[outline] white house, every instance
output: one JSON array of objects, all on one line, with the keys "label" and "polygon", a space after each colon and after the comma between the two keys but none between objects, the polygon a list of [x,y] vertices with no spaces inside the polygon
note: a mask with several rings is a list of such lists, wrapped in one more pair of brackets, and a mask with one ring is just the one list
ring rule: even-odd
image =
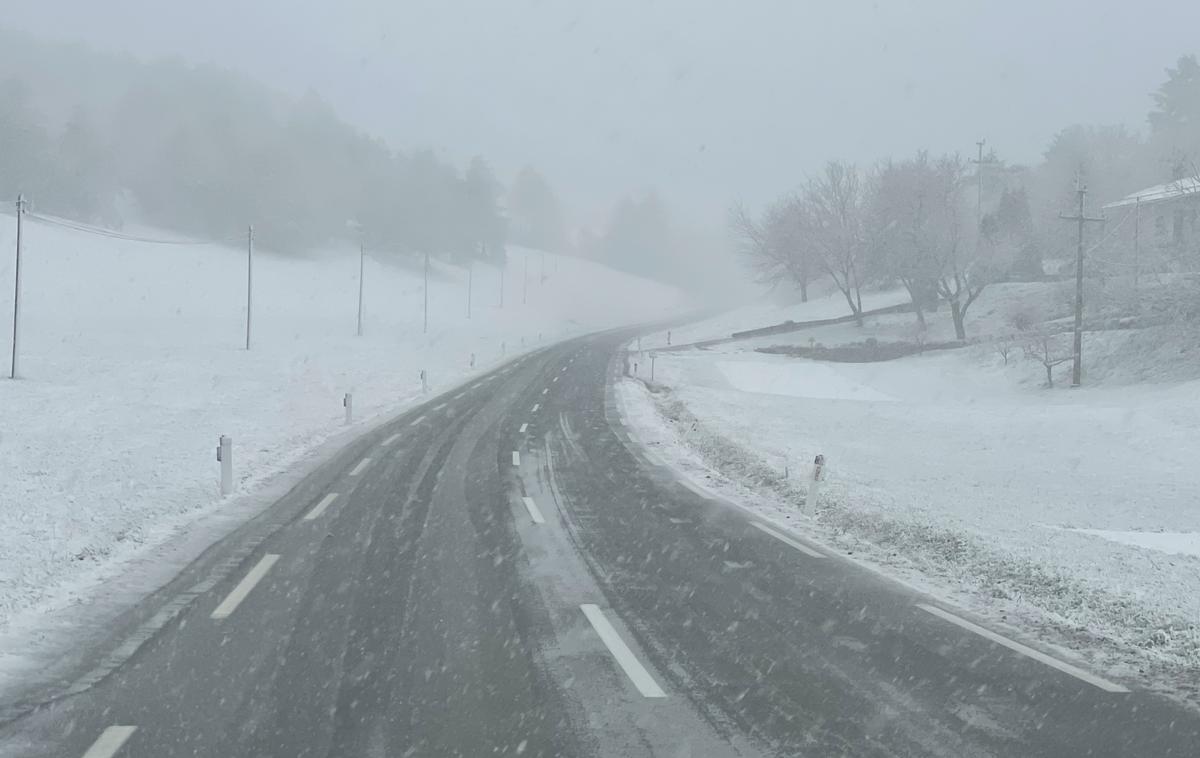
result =
[{"label": "white house", "polygon": [[1119,238],[1122,257],[1132,260],[1133,255],[1141,255],[1138,266],[1147,270],[1200,271],[1200,178],[1189,177],[1142,189],[1104,207],[1109,223],[1120,223]]}]

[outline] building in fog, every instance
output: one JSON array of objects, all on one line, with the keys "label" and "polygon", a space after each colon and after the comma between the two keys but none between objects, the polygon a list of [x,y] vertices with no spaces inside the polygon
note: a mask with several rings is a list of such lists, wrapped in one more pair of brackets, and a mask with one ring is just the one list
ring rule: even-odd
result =
[{"label": "building in fog", "polygon": [[1121,265],[1134,266],[1141,271],[1200,271],[1200,178],[1190,177],[1142,189],[1104,207],[1111,231],[1116,223],[1115,244],[1109,248],[1119,253]]}]

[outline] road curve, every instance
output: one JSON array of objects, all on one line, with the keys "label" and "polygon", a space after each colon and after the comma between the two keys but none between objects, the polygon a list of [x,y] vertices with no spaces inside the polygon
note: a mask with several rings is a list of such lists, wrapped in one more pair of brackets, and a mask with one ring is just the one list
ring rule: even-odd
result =
[{"label": "road curve", "polygon": [[625,432],[611,396],[625,333],[610,333],[546,348],[434,400],[353,442],[262,515],[214,547],[114,628],[105,644],[83,656],[77,671],[41,698],[0,705],[0,755],[66,758],[433,756],[977,756],[1194,756],[1200,743],[1200,718],[1193,711],[1004,636],[937,602],[683,485],[651,460]]}]

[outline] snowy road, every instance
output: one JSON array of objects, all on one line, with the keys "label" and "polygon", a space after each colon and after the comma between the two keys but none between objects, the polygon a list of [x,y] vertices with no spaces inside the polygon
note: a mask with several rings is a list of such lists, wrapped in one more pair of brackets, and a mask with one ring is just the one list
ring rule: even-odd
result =
[{"label": "snowy road", "polygon": [[1085,671],[972,623],[961,612],[892,583],[792,534],[765,527],[745,511],[690,490],[645,456],[617,419],[611,393],[614,351],[629,335],[610,335],[567,342],[485,376],[458,395],[441,397],[355,441],[259,518],[216,546],[113,630],[112,639],[41,704],[0,704],[0,755],[54,757],[548,755],[1191,756],[1200,742],[1200,717],[1154,694],[1129,690],[1102,672]]}]

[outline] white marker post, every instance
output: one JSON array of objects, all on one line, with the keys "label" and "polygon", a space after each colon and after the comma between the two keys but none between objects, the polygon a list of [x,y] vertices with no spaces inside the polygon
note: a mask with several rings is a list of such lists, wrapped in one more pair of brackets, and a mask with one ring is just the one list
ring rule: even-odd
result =
[{"label": "white marker post", "polygon": [[228,496],[233,490],[233,468],[232,439],[225,435],[220,435],[217,451],[217,460],[220,464],[220,491],[222,496]]},{"label": "white marker post", "polygon": [[428,379],[426,370],[423,368],[420,372],[420,377],[422,385],[422,393],[427,393],[429,388],[428,385]]},{"label": "white marker post", "polygon": [[352,425],[353,413],[353,398],[352,393],[346,393],[344,397],[343,403],[345,411],[345,425]]},{"label": "white marker post", "polygon": [[825,479],[825,457],[821,454],[817,454],[814,460],[812,472],[810,478],[806,495],[805,506],[805,511],[810,515],[814,515],[819,500],[822,484]]},{"label": "white marker post", "polygon": [[650,381],[653,382],[655,378],[655,368],[656,354],[652,352],[650,355],[651,363],[651,368]]}]

